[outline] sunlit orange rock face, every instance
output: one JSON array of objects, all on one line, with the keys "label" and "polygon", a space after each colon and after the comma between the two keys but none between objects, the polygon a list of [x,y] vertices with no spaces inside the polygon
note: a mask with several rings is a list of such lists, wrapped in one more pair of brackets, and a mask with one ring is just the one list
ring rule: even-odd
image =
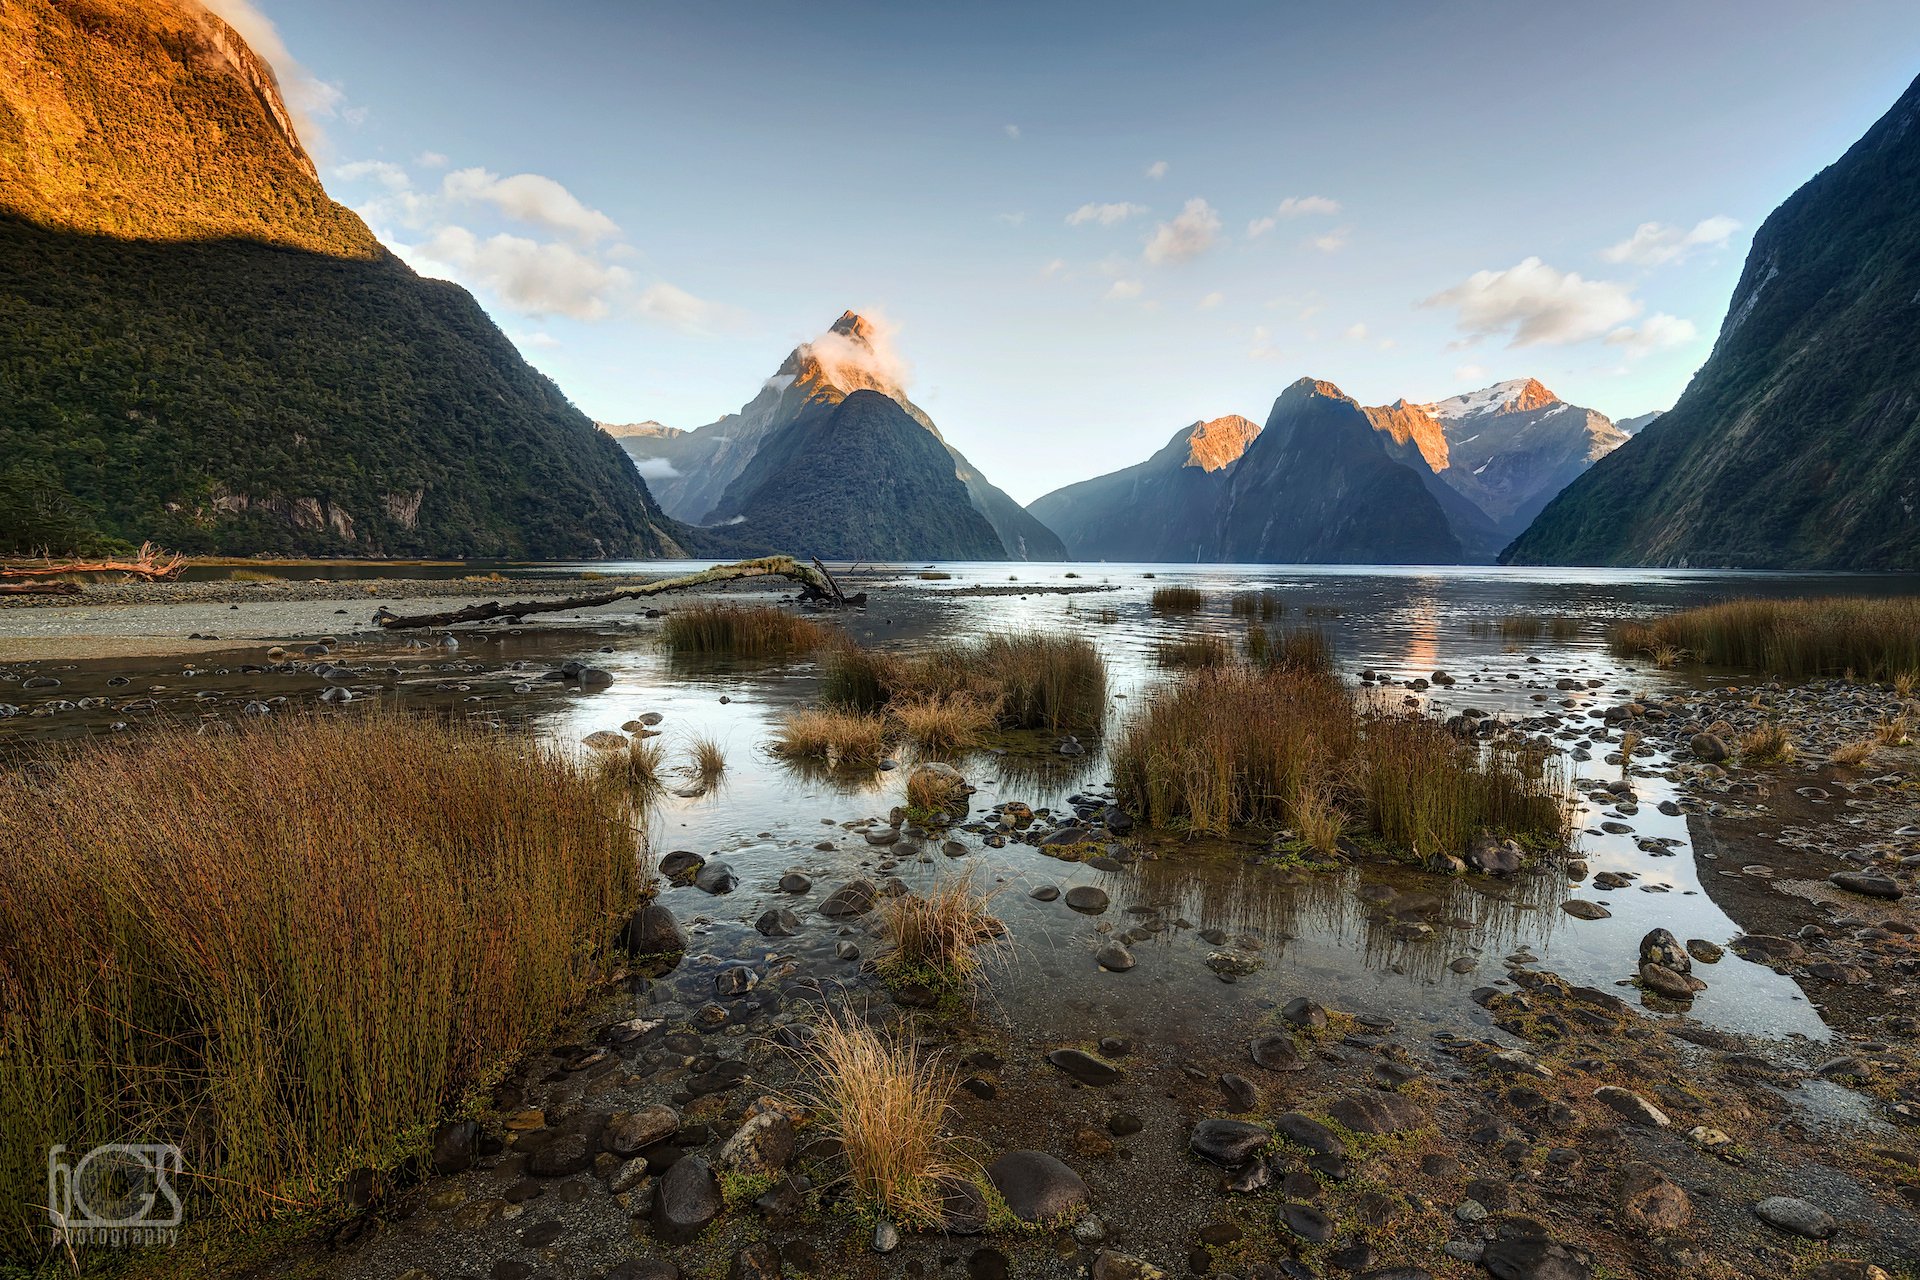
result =
[{"label": "sunlit orange rock face", "polygon": [[1397,456],[1406,461],[1409,447],[1418,453],[1429,469],[1435,472],[1445,471],[1449,462],[1448,444],[1442,424],[1429,413],[1426,406],[1413,404],[1403,398],[1387,406],[1368,408],[1363,410],[1376,429],[1386,434],[1393,442]]},{"label": "sunlit orange rock face", "polygon": [[0,210],[50,228],[144,240],[243,239],[365,259],[384,253],[358,216],[326,197],[270,67],[222,20],[193,0],[4,0],[0,5],[0,187]]},{"label": "sunlit orange rock face", "polygon": [[1186,466],[1199,468],[1207,472],[1219,471],[1237,461],[1261,429],[1258,423],[1237,415],[1228,415],[1194,425],[1188,433]]}]

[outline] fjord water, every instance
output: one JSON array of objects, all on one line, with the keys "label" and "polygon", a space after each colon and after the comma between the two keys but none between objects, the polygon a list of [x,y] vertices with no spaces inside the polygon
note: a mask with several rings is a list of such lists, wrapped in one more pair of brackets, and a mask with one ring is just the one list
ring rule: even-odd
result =
[{"label": "fjord water", "polygon": [[[720,959],[786,954],[830,982],[863,983],[858,964],[834,956],[842,928],[808,910],[835,885],[859,875],[898,875],[918,889],[938,875],[972,872],[1013,930],[1013,948],[982,1007],[1015,1037],[1057,1042],[1118,1034],[1155,1041],[1242,1037],[1295,994],[1411,1026],[1488,1020],[1468,999],[1475,986],[1504,981],[1504,957],[1523,951],[1572,981],[1611,990],[1634,972],[1638,938],[1654,926],[1723,944],[1743,930],[1713,899],[1715,877],[1739,870],[1695,863],[1684,819],[1657,810],[1673,793],[1658,757],[1639,756],[1631,834],[1602,833],[1603,806],[1582,801],[1578,850],[1591,869],[1638,872],[1632,886],[1607,893],[1552,872],[1506,880],[1438,877],[1400,866],[1308,871],[1270,857],[1267,842],[1153,839],[1144,858],[1116,873],[1055,859],[1019,842],[994,850],[968,832],[880,848],[846,825],[901,805],[909,754],[895,771],[826,772],[783,765],[764,750],[779,715],[818,696],[816,660],[677,659],[662,648],[643,601],[530,623],[457,632],[458,642],[345,631],[335,658],[357,674],[323,679],[240,673],[254,655],[64,666],[62,696],[118,695],[105,681],[119,674],[173,717],[234,715],[248,698],[283,695],[296,705],[341,682],[364,696],[347,709],[389,699],[530,727],[570,743],[655,711],[670,765],[679,765],[695,737],[719,741],[730,766],[717,789],[662,797],[650,832],[656,853],[683,848],[733,865],[741,885],[725,897],[670,886],[661,899],[695,930],[695,954],[655,992],[696,998]],[[1154,646],[1199,630],[1238,642],[1250,620],[1230,610],[1235,594],[1265,592],[1275,605],[1267,626],[1322,629],[1348,681],[1367,668],[1396,683],[1376,696],[1446,714],[1469,708],[1513,719],[1558,708],[1594,723],[1606,704],[1692,680],[1751,683],[1756,673],[1677,674],[1619,662],[1604,647],[1611,621],[1731,597],[1915,590],[1905,579],[1664,571],[993,564],[901,567],[840,569],[872,601],[843,622],[861,643],[903,650],[1000,631],[1068,629],[1091,638],[1110,666],[1108,731],[1164,678]],[[1101,737],[1085,734],[1085,754],[1061,755],[1052,736],[1028,735],[955,761],[977,789],[975,811],[1009,800],[1060,811],[1070,796],[1108,781]],[[1729,955],[1712,967],[1691,1015],[1708,1024],[1767,1036],[1825,1038],[1822,1020],[1789,978]],[[107,712],[0,721],[5,738],[105,730]],[[1112,901],[1094,917],[1029,896],[1044,885],[1098,884]],[[639,563],[512,567],[514,577],[582,571],[676,574],[705,564]],[[569,658],[607,669],[613,684],[591,692],[534,677]],[[1229,984],[1206,967],[1222,936],[1236,950],[1257,949],[1262,968]],[[1585,735],[1559,742],[1592,758],[1568,760],[1568,777],[1609,782],[1621,773]],[[1507,615],[1573,620],[1573,633],[1503,641],[1497,624]],[[793,907],[806,924],[795,938],[762,938],[752,922],[770,906]],[[1092,959],[1101,940],[1125,934],[1139,963],[1126,974],[1104,973]],[[1206,596],[1197,612],[1156,613],[1152,591],[1187,584]],[[1605,903],[1609,919],[1575,920],[1559,907],[1571,895]],[[796,868],[814,880],[814,893],[797,901],[776,886]],[[1458,683],[1416,690],[1404,684],[1442,669]]]}]

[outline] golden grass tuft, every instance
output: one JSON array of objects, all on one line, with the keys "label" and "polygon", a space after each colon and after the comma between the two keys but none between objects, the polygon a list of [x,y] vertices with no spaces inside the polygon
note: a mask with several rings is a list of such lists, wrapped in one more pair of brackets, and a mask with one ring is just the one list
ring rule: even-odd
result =
[{"label": "golden grass tuft", "polygon": [[638,797],[650,797],[662,787],[665,762],[664,750],[657,738],[643,738],[635,734],[626,748],[594,753],[593,766],[604,781],[625,787]]},{"label": "golden grass tuft", "polygon": [[1232,615],[1251,618],[1256,617],[1263,621],[1271,621],[1277,616],[1286,612],[1286,607],[1275,592],[1268,590],[1237,592],[1231,599],[1230,606]]},{"label": "golden grass tuft", "polygon": [[785,714],[776,727],[771,749],[774,754],[791,758],[821,760],[831,765],[874,766],[885,756],[889,737],[889,725],[880,714],[832,708],[802,708]]},{"label": "golden grass tuft", "polygon": [[884,975],[897,980],[917,982],[939,990],[955,990],[972,982],[983,969],[985,953],[993,946],[1003,945],[1008,935],[1004,925],[990,911],[996,892],[976,890],[972,876],[947,876],[926,893],[911,893],[882,900],[879,910],[879,928],[887,949],[878,963]]},{"label": "golden grass tuft", "polygon": [[990,635],[977,641],[948,643],[922,653],[910,655],[883,654],[848,643],[830,649],[823,668],[822,695],[827,703],[874,712],[899,703],[969,697],[991,708],[995,721],[1004,727],[1041,729],[1060,732],[1099,728],[1105,716],[1106,666],[1089,640],[1073,634],[1033,632]]},{"label": "golden grass tuft", "polygon": [[969,1177],[971,1171],[944,1127],[957,1077],[952,1068],[921,1057],[915,1042],[891,1043],[849,1014],[821,1018],[810,1044],[800,1052],[812,1078],[801,1099],[815,1115],[824,1134],[838,1142],[855,1200],[869,1210],[907,1228],[933,1229],[940,1223],[944,1185]]},{"label": "golden grass tuft", "polygon": [[964,814],[969,793],[962,778],[945,770],[917,767],[908,774],[905,785],[905,791],[909,809],[928,815],[948,815],[958,812]]},{"label": "golden grass tuft", "polygon": [[1741,737],[1738,747],[1741,762],[1749,766],[1784,763],[1794,758],[1795,747],[1785,726],[1776,721],[1767,721]]},{"label": "golden grass tuft", "polygon": [[888,712],[900,725],[907,739],[925,751],[946,752],[977,746],[995,725],[993,706],[982,699],[966,692],[896,700],[888,706]]},{"label": "golden grass tuft", "polygon": [[1896,747],[1908,745],[1911,739],[1911,719],[1906,713],[1882,719],[1876,726],[1874,739],[1879,746]]},{"label": "golden grass tuft", "polygon": [[1226,665],[1231,659],[1231,652],[1225,640],[1216,635],[1196,635],[1157,643],[1154,655],[1157,665],[1170,668],[1194,668]]},{"label": "golden grass tuft", "polygon": [[711,789],[721,781],[727,769],[725,750],[718,741],[710,737],[700,736],[690,741],[688,770],[697,786],[703,790]]},{"label": "golden grass tuft", "polygon": [[262,720],[217,733],[165,729],[146,738],[47,751],[27,769],[2,777],[0,888],[0,1103],[8,1138],[0,1147],[0,1252],[16,1256],[39,1248],[48,1146],[134,1141],[183,1146],[190,1220],[252,1223],[290,1207],[326,1207],[344,1170],[389,1165],[416,1151],[427,1126],[537,1045],[612,972],[615,925],[638,901],[643,883],[630,799],[570,753],[527,739],[418,718],[372,715]]},{"label": "golden grass tuft", "polygon": [[1333,651],[1325,633],[1320,627],[1284,627],[1276,631],[1261,627],[1249,627],[1246,637],[1246,651],[1249,661],[1255,664],[1288,671],[1330,674],[1333,667]]},{"label": "golden grass tuft", "polygon": [[1205,602],[1204,593],[1194,586],[1172,585],[1154,589],[1151,598],[1151,608],[1158,612],[1192,612],[1201,609]]},{"label": "golden grass tuft", "polygon": [[1847,743],[1835,748],[1830,757],[1832,763],[1845,767],[1860,767],[1870,762],[1880,745],[1873,737]]},{"label": "golden grass tuft", "polygon": [[663,623],[662,640],[676,654],[720,655],[749,658],[787,655],[816,649],[833,637],[830,629],[801,616],[770,606],[743,606],[716,603],[691,605],[668,614]]},{"label": "golden grass tuft", "polygon": [[1837,676],[1851,672],[1866,680],[1894,679],[1920,671],[1920,597],[1828,597],[1789,600],[1743,599],[1668,614],[1649,621],[1617,624],[1609,642],[1619,657],[1655,656],[1664,648],[1679,660],[1764,672],[1790,678]]}]

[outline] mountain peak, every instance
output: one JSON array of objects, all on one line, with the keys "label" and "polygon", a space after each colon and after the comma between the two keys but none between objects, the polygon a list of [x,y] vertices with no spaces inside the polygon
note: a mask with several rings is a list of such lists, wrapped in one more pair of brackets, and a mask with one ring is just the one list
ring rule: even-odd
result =
[{"label": "mountain peak", "polygon": [[1536,379],[1529,377],[1504,381],[1421,407],[1433,416],[1445,421],[1488,414],[1529,412],[1558,403],[1559,397]]},{"label": "mountain peak", "polygon": [[1286,388],[1281,397],[1281,402],[1289,402],[1300,399],[1318,396],[1345,401],[1351,404],[1356,403],[1338,386],[1330,382],[1309,377],[1301,378]]},{"label": "mountain peak", "polygon": [[871,321],[848,309],[829,327],[829,332],[851,338],[870,346],[876,330]]},{"label": "mountain peak", "polygon": [[1259,425],[1240,415],[1228,415],[1196,423],[1186,431],[1187,454],[1183,466],[1196,467],[1207,472],[1217,471],[1237,461],[1261,430]]}]

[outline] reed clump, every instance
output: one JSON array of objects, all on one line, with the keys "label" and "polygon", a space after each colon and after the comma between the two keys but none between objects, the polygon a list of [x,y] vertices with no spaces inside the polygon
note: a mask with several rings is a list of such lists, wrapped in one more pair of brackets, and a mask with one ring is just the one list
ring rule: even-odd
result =
[{"label": "reed clump", "polygon": [[8,1131],[0,1150],[0,1253],[18,1257],[42,1248],[48,1146],[124,1142],[178,1143],[183,1149],[190,1219],[252,1223],[289,1208],[325,1208],[344,1170],[390,1165],[418,1150],[431,1124],[544,1039],[612,971],[611,938],[643,885],[632,798],[572,755],[527,739],[396,714],[252,722],[218,734],[165,729],[141,740],[57,750],[1,780],[0,858],[0,1106]]},{"label": "reed clump", "polygon": [[1328,674],[1332,673],[1334,656],[1330,642],[1322,628],[1301,626],[1276,629],[1249,627],[1246,638],[1247,659],[1256,665],[1289,671]]},{"label": "reed clump", "polygon": [[1788,678],[1839,676],[1851,672],[1862,679],[1893,681],[1920,671],[1920,597],[1827,597],[1791,600],[1740,599],[1665,615],[1650,621],[1621,623],[1614,628],[1609,644],[1622,658],[1657,657],[1663,648],[1682,661],[1759,671]]},{"label": "reed clump", "polygon": [[1232,597],[1230,604],[1232,615],[1269,621],[1286,612],[1285,606],[1277,594],[1270,590],[1239,592]]},{"label": "reed clump", "polygon": [[1006,927],[990,911],[995,894],[977,889],[971,876],[948,876],[924,893],[911,893],[884,899],[879,910],[879,927],[887,949],[878,962],[881,972],[891,980],[918,983],[942,992],[958,990],[971,984],[984,968],[987,953],[1007,939]]},{"label": "reed clump", "polygon": [[711,789],[720,783],[726,773],[727,765],[725,750],[718,741],[710,737],[700,736],[690,742],[687,770],[697,788],[703,791]]},{"label": "reed clump", "polygon": [[1157,665],[1169,668],[1194,668],[1226,665],[1231,659],[1231,652],[1226,641],[1219,636],[1211,634],[1190,636],[1158,643],[1154,654]]},{"label": "reed clump", "polygon": [[1748,765],[1759,765],[1783,763],[1792,759],[1796,753],[1795,747],[1785,726],[1776,721],[1765,721],[1741,737],[1738,746],[1741,763]]},{"label": "reed clump", "polygon": [[593,766],[604,781],[623,787],[638,798],[649,799],[663,787],[664,751],[657,738],[643,738],[635,734],[626,747],[608,751],[596,752],[593,758]]},{"label": "reed clump", "polygon": [[1460,738],[1432,717],[1388,714],[1366,708],[1327,672],[1277,666],[1238,666],[1196,671],[1156,696],[1122,728],[1112,756],[1115,786],[1124,803],[1151,825],[1219,834],[1250,825],[1290,829],[1315,848],[1331,849],[1343,834],[1368,835],[1404,852],[1460,851],[1483,830],[1564,842],[1569,833],[1564,777],[1549,752],[1499,743],[1483,745]]},{"label": "reed clump", "polygon": [[994,708],[986,701],[967,692],[914,698],[900,698],[889,705],[888,712],[899,724],[906,738],[924,751],[937,753],[961,750],[979,745],[995,724]]},{"label": "reed clump", "polygon": [[1196,587],[1180,585],[1157,587],[1151,595],[1151,607],[1154,611],[1175,613],[1197,611],[1205,605],[1205,594]]},{"label": "reed clump", "polygon": [[715,603],[692,605],[667,614],[662,627],[662,641],[676,654],[720,655],[747,658],[781,656],[811,651],[826,643],[832,636],[830,629],[811,620],[771,606],[743,606]]},{"label": "reed clump", "polygon": [[867,1210],[905,1227],[931,1229],[941,1222],[943,1197],[953,1181],[968,1180],[971,1172],[944,1127],[957,1077],[951,1067],[923,1058],[912,1038],[895,1044],[849,1014],[821,1018],[802,1054],[811,1079],[802,1096],[824,1135],[837,1141],[854,1199]]},{"label": "reed clump", "polygon": [[954,642],[914,655],[883,654],[848,643],[830,649],[823,668],[822,697],[828,703],[872,712],[902,704],[968,698],[990,709],[993,721],[1001,727],[1042,729],[1057,732],[1097,729],[1104,718],[1107,680],[1105,665],[1096,648],[1083,637],[1062,633],[1031,632],[991,635],[972,642]]},{"label": "reed clump", "polygon": [[876,713],[840,708],[803,708],[785,714],[775,727],[771,751],[777,756],[821,761],[833,766],[875,766],[886,755],[890,732],[886,718]]}]

